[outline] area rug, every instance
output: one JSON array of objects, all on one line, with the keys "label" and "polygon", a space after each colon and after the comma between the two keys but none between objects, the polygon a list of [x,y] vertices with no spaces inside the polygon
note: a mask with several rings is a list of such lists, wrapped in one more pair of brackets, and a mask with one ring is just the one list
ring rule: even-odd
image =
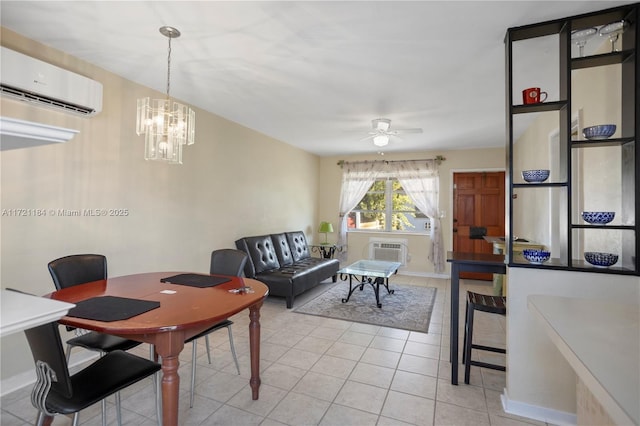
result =
[{"label": "area rug", "polygon": [[349,287],[347,282],[340,282],[331,285],[328,290],[293,311],[300,313],[356,322],[427,333],[436,295],[436,288],[395,284],[391,283],[390,288],[395,291],[389,295],[384,287],[380,289],[380,295],[381,309],[376,306],[374,289],[367,283],[363,290],[355,290],[348,302],[342,304],[342,299],[347,296]]}]

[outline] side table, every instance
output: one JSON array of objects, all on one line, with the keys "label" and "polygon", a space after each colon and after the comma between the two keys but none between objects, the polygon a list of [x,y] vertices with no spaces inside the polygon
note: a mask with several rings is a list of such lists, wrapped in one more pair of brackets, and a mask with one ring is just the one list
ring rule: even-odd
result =
[{"label": "side table", "polygon": [[342,247],[335,244],[319,244],[317,245],[310,245],[311,251],[313,253],[318,253],[324,258],[328,259],[332,259],[337,251],[340,252],[342,251]]}]

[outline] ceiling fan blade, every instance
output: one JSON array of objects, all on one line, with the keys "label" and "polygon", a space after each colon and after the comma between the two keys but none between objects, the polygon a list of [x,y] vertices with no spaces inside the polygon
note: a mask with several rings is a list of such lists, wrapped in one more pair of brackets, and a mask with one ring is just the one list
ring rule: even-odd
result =
[{"label": "ceiling fan blade", "polygon": [[377,134],[371,134],[371,135],[361,139],[358,141],[364,141],[369,140],[374,138]]},{"label": "ceiling fan blade", "polygon": [[406,129],[394,129],[395,132],[404,134],[415,133],[423,133],[423,129],[419,128],[410,128]]}]

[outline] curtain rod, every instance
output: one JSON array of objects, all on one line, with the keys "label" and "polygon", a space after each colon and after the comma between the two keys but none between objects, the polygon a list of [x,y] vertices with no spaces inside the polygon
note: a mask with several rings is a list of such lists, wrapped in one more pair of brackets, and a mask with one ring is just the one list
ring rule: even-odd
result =
[{"label": "curtain rod", "polygon": [[337,165],[341,167],[346,163],[350,163],[354,164],[361,163],[369,163],[382,162],[386,164],[399,162],[412,161],[429,161],[433,160],[439,165],[447,159],[443,156],[438,154],[435,158],[429,159],[407,160],[369,160],[362,161],[348,162],[344,160],[338,160]]}]

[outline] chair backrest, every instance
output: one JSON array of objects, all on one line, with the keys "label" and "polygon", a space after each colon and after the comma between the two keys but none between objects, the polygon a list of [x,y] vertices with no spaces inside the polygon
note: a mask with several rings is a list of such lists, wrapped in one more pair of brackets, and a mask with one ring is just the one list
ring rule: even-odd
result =
[{"label": "chair backrest", "polygon": [[215,274],[237,276],[244,276],[244,268],[248,257],[246,253],[240,250],[230,249],[218,249],[220,250],[215,250],[211,253],[210,272],[211,274]]},{"label": "chair backrest", "polygon": [[53,280],[57,290],[89,282],[107,279],[107,261],[105,256],[96,254],[77,254],[63,257],[49,262],[48,268]]},{"label": "chair backrest", "polygon": [[57,323],[54,322],[41,325],[24,331],[30,347],[35,364],[39,361],[45,362],[55,373],[55,380],[51,385],[52,390],[65,397],[71,398],[73,394],[69,372]]}]

